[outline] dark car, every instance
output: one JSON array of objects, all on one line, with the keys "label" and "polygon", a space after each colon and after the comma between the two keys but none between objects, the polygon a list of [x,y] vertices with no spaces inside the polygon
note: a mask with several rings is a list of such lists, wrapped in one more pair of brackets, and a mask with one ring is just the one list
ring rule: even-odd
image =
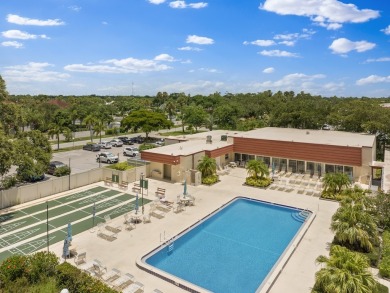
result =
[{"label": "dark car", "polygon": [[124,145],[132,145],[135,143],[128,137],[118,137],[118,139],[122,141]]},{"label": "dark car", "polygon": [[54,174],[56,170],[57,169],[61,167],[66,167],[67,165],[62,162],[58,161],[53,161],[49,163],[49,165],[48,169],[47,174],[54,175]]},{"label": "dark car", "polygon": [[93,143],[89,143],[83,146],[83,150],[94,151],[99,151],[101,150],[101,146],[97,144]]},{"label": "dark car", "polygon": [[139,135],[140,136],[134,137],[133,138],[132,136],[131,141],[134,143],[142,144],[144,142],[144,138],[143,137]]}]

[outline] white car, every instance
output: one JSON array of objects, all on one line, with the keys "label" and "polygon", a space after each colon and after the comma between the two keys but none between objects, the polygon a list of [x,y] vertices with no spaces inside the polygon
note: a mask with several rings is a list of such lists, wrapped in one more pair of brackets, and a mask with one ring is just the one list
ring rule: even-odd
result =
[{"label": "white car", "polygon": [[123,155],[126,156],[130,156],[135,157],[139,155],[139,149],[135,147],[125,147],[123,151]]},{"label": "white car", "polygon": [[119,158],[115,155],[109,152],[102,152],[98,154],[97,157],[96,161],[99,162],[111,164],[112,163],[117,163]]},{"label": "white car", "polygon": [[103,149],[111,149],[111,147],[112,147],[110,142],[104,141],[101,142],[97,144]]},{"label": "white car", "polygon": [[110,144],[114,147],[121,147],[123,146],[123,142],[119,139],[114,139],[110,141]]}]

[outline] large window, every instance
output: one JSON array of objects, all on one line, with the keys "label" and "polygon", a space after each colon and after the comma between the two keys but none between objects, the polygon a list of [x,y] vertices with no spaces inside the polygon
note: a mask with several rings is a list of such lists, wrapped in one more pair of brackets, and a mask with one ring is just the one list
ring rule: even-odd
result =
[{"label": "large window", "polygon": [[297,161],[295,160],[289,160],[288,167],[288,172],[297,173]]}]

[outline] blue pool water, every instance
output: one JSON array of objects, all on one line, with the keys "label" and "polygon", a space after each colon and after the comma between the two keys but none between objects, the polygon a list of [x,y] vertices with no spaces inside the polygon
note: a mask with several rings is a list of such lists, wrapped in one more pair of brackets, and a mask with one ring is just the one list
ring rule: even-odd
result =
[{"label": "blue pool water", "polygon": [[145,262],[163,271],[216,293],[240,292],[247,293],[256,291],[302,225],[301,221],[297,221],[294,217],[300,210],[282,206],[269,204],[263,202],[240,198],[231,203],[175,240],[173,249],[170,253],[168,247],[164,247],[145,258]]}]

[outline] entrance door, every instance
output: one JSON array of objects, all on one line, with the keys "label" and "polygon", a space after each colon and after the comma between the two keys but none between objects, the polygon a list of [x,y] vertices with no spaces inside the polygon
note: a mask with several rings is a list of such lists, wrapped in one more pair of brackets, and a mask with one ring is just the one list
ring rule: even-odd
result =
[{"label": "entrance door", "polygon": [[169,180],[171,180],[171,170],[172,166],[167,164],[164,164],[164,169],[163,178]]}]

